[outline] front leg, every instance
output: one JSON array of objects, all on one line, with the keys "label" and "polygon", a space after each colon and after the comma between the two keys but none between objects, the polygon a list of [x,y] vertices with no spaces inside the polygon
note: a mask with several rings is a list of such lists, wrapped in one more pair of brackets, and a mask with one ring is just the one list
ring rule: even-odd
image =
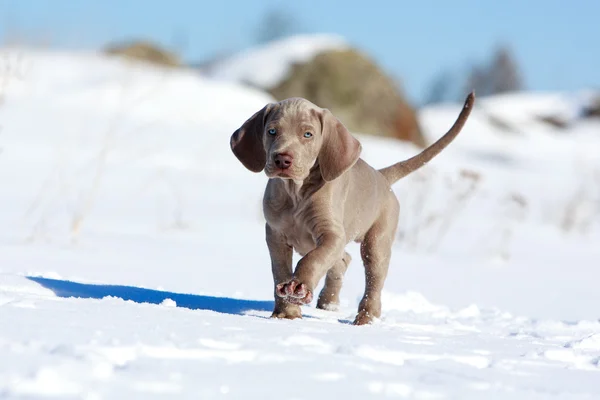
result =
[{"label": "front leg", "polygon": [[277,294],[283,297],[287,297],[289,301],[299,304],[307,304],[312,301],[314,289],[330,267],[341,258],[344,252],[344,245],[342,229],[333,229],[329,227],[316,234],[316,247],[305,255],[298,263],[294,272],[292,279],[277,286]]},{"label": "front leg", "polygon": [[266,223],[266,240],[270,255],[272,267],[272,272],[275,289],[275,306],[272,315],[273,318],[283,318],[290,319],[301,318],[301,311],[299,305],[293,304],[287,301],[276,293],[278,285],[289,281],[292,277],[292,248],[287,243],[285,236],[281,233],[274,230]]}]

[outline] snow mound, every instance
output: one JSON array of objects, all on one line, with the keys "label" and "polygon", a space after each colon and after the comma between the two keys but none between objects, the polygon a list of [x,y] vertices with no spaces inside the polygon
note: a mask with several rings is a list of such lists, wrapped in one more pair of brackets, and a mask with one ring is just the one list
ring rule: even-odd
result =
[{"label": "snow mound", "polygon": [[600,334],[592,334],[588,336],[574,341],[566,343],[565,347],[574,349],[593,350],[600,351]]},{"label": "snow mound", "polygon": [[[564,132],[578,123],[583,109],[590,101],[591,95],[584,91],[579,93],[547,92],[522,92],[501,94],[477,98],[475,108],[467,126],[473,126],[473,119],[482,133],[492,133],[496,135],[513,136],[529,136],[533,134]],[[426,106],[419,111],[425,124],[434,122],[446,124],[454,119],[460,110],[460,104],[441,104]]]},{"label": "snow mound", "polygon": [[544,93],[526,92],[522,93],[501,94],[481,99],[480,109],[484,109],[498,118],[510,120],[511,124],[524,130],[535,124],[541,126],[542,124],[539,119],[543,117],[554,117],[562,119],[566,122],[571,122],[579,115],[580,107],[579,100],[572,95],[564,93]]},{"label": "snow mound", "polygon": [[296,35],[277,40],[258,47],[250,48],[212,66],[207,74],[216,79],[244,82],[254,86],[266,89],[275,86],[285,78],[291,66],[295,63],[307,62],[320,53],[331,50],[345,49],[349,46],[343,37],[330,34],[308,34],[304,35]]},{"label": "snow mound", "polygon": [[386,310],[392,310],[401,312],[426,313],[433,313],[448,312],[447,308],[442,306],[433,304],[429,301],[420,293],[411,291],[403,294],[397,294],[384,291],[382,294],[382,301]]},{"label": "snow mound", "polygon": [[123,118],[134,118],[149,124],[164,120],[188,126],[191,121],[226,121],[231,119],[228,115],[228,108],[245,109],[244,116],[250,114],[274,99],[267,93],[232,82],[216,82],[190,70],[173,70],[108,56],[99,53],[83,51],[75,53],[12,48],[0,49],[0,59],[11,60],[22,72],[20,78],[10,79],[6,95],[14,101],[33,101],[52,98],[52,106],[80,110],[88,109],[93,106],[94,110],[110,118],[117,114],[123,114]]},{"label": "snow mound", "polygon": [[[478,98],[468,121],[457,139],[444,152],[438,159],[444,159],[448,153],[458,152],[466,160],[481,161],[505,168],[541,165],[553,158],[568,154],[578,153],[581,159],[576,162],[583,164],[596,165],[597,156],[593,147],[598,140],[597,134],[600,130],[600,121],[581,118],[582,109],[587,103],[585,93],[550,93],[512,93]],[[461,104],[429,105],[419,110],[418,116],[426,138],[431,143],[438,139],[452,125],[460,111]]]}]

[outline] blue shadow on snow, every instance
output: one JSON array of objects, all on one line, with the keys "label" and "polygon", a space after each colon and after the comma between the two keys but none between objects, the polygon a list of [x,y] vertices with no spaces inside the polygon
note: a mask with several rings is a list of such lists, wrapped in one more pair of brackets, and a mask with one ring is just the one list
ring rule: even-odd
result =
[{"label": "blue shadow on snow", "polygon": [[110,296],[139,303],[161,304],[165,299],[170,299],[176,302],[177,307],[187,308],[194,310],[207,310],[229,314],[240,315],[247,311],[273,311],[274,301],[245,300],[226,297],[219,297],[176,293],[130,286],[87,284],[70,281],[36,277],[26,277],[29,279],[54,292],[58,297],[69,298],[101,299],[105,297]]}]

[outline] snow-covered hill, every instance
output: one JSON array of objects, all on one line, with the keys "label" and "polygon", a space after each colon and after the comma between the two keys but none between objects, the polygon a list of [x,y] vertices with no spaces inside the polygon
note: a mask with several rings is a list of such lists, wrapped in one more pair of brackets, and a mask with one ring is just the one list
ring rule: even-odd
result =
[{"label": "snow-covered hill", "polygon": [[[266,177],[246,171],[229,151],[229,135],[271,97],[231,82],[202,78],[190,71],[165,71],[90,54],[8,49],[0,59],[10,61],[10,77],[0,109],[0,198],[0,398],[164,398],[309,399],[402,397],[420,399],[502,399],[593,398],[600,396],[600,324],[598,281],[600,277],[600,156],[600,122],[576,121],[561,131],[528,119],[521,111],[553,104],[567,113],[573,104],[565,94],[518,95],[480,100],[461,136],[429,166],[393,187],[402,204],[401,224],[385,289],[382,319],[370,327],[350,326],[364,284],[357,245],[347,247],[354,258],[344,285],[341,310],[333,314],[306,307],[304,320],[270,321],[272,283],[260,204]],[[378,168],[414,154],[417,150],[408,144],[358,134],[364,146],[363,158]],[[426,108],[419,116],[430,140],[436,139],[451,125],[460,104]],[[499,128],[490,112],[519,127],[519,133]]]},{"label": "snow-covered hill", "polygon": [[254,47],[249,48],[241,52],[214,63],[208,68],[203,71],[206,75],[219,80],[243,83],[263,89],[268,89],[275,86],[284,79],[294,63],[307,62],[323,51],[346,49],[350,46],[345,39],[336,35],[328,34],[306,34],[287,37]]}]

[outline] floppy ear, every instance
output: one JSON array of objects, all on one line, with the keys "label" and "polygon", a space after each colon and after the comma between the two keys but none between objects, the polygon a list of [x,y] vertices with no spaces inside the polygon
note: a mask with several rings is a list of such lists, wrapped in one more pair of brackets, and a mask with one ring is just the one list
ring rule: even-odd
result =
[{"label": "floppy ear", "polygon": [[268,115],[272,108],[272,104],[269,103],[247,120],[246,120],[242,126],[233,133],[230,139],[230,146],[233,153],[244,166],[251,171],[255,172],[259,172],[264,169],[266,162],[266,153],[263,144],[264,124]]},{"label": "floppy ear", "polygon": [[362,148],[360,142],[352,136],[345,126],[327,109],[323,109],[321,113],[322,134],[323,140],[321,149],[318,156],[321,173],[325,181],[332,181],[338,177],[353,166],[359,158]]}]

